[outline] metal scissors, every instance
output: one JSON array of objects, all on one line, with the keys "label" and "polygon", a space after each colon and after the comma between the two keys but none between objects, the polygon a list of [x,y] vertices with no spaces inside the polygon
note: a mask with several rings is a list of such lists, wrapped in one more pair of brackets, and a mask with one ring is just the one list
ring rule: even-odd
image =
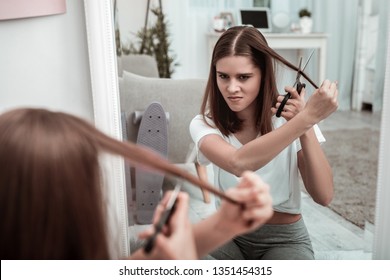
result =
[{"label": "metal scissors", "polygon": [[[297,86],[296,87],[298,94],[300,94],[302,90],[306,85],[306,84],[301,82],[300,80],[302,73],[305,69],[313,54],[315,50],[312,50],[303,68],[301,68],[302,64],[302,57],[300,57],[299,63],[298,65],[298,69],[294,85],[293,86],[293,87]],[[287,100],[291,98],[291,93],[288,92],[284,97],[284,98],[279,107],[276,114],[276,117],[280,117],[284,107],[286,105],[287,101]]]}]

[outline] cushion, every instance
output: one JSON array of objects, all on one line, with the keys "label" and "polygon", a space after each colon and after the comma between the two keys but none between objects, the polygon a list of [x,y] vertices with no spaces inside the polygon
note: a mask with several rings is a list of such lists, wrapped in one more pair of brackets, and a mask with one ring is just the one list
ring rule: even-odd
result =
[{"label": "cushion", "polygon": [[126,113],[128,120],[128,132],[130,141],[136,142],[138,132],[139,124],[134,124],[132,119],[135,111],[143,111],[148,107],[150,103],[155,101],[160,103],[166,112],[169,112],[168,137],[168,159],[175,163],[181,163],[185,162],[185,158],[192,140],[189,131],[189,126],[190,122],[195,115],[199,114],[206,83],[205,79],[176,79],[155,78],[145,77],[124,71],[122,79],[119,80],[120,96],[120,103],[121,111]]},{"label": "cushion", "polygon": [[149,55],[141,54],[132,54],[128,55],[123,55],[118,58],[118,72],[119,76],[122,76],[124,71],[130,72],[141,76],[150,77],[159,77],[158,66],[156,61],[154,57]]}]

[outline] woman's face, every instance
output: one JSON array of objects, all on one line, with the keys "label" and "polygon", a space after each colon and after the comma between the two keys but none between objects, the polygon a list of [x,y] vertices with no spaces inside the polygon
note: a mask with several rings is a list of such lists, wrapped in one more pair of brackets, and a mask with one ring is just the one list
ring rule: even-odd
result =
[{"label": "woman's face", "polygon": [[259,93],[261,81],[261,72],[259,68],[255,66],[249,58],[245,56],[227,56],[217,61],[216,66],[216,74],[218,87],[230,109],[240,115],[249,114],[253,113],[256,105],[255,101]]}]

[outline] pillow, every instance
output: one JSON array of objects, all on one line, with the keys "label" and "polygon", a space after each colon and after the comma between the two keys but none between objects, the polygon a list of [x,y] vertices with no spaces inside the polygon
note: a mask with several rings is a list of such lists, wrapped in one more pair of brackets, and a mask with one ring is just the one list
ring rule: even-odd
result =
[{"label": "pillow", "polygon": [[159,76],[157,61],[153,56],[144,54],[130,54],[128,55],[123,55],[119,57],[118,62],[118,72],[119,76],[122,76],[124,71],[130,72],[141,76],[150,77],[154,77],[158,78]]},{"label": "pillow", "polygon": [[169,112],[168,135],[168,159],[173,162],[178,163],[183,163],[187,154],[189,146],[192,141],[189,131],[189,125],[192,118],[199,113],[202,100],[206,84],[206,79],[169,79],[144,77],[124,71],[122,79],[120,82],[120,103],[121,111],[125,112],[128,119],[128,132],[130,141],[136,142],[138,132],[139,124],[134,124],[132,119],[135,111],[144,111],[151,103],[155,101],[160,103],[166,112]]}]

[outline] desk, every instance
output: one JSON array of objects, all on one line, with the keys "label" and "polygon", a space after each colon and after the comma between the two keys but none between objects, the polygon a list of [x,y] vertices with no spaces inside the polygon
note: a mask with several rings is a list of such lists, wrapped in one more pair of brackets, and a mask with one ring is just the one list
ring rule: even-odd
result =
[{"label": "desk", "polygon": [[[312,33],[308,34],[292,33],[263,33],[270,47],[274,49],[294,49],[298,50],[298,56],[301,56],[302,49],[318,49],[317,53],[318,59],[318,68],[317,72],[319,81],[320,84],[325,78],[326,73],[326,66],[327,42],[328,34],[322,33]],[[207,33],[208,39],[209,58],[211,59],[212,51],[216,42],[221,34],[213,32],[215,33]],[[303,58],[303,63],[305,62],[305,58]]]}]

